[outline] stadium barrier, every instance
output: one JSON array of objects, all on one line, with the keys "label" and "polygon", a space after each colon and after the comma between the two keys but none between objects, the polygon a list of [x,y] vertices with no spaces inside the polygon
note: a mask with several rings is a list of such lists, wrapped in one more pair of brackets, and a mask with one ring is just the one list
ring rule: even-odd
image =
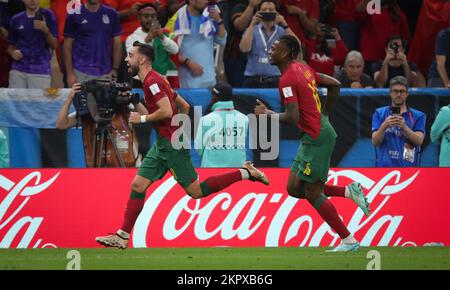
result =
[{"label": "stadium barrier", "polygon": [[[129,247],[300,247],[331,246],[341,242],[336,235],[305,200],[294,199],[287,195],[285,189],[288,169],[264,169],[271,181],[269,186],[246,181],[232,185],[223,191],[204,199],[195,200],[188,197],[169,174],[149,188],[145,205],[136,223]],[[121,225],[124,209],[129,196],[130,183],[137,169],[1,169],[0,174],[0,248],[87,248],[98,247],[94,237],[114,231]],[[448,182],[450,168],[435,168],[381,169],[370,168],[366,169],[331,169],[329,176],[329,184],[345,185],[355,180],[361,183],[371,204],[372,214],[367,218],[350,199],[331,198],[349,229],[363,246],[421,246],[430,242],[450,244],[450,232],[448,226],[450,220]],[[198,169],[201,179],[228,170],[224,169]]]},{"label": "stadium barrier", "polygon": [[[29,90],[25,89],[0,89],[0,127],[6,127],[9,138],[10,158],[10,167],[17,168],[62,167],[77,168],[85,167],[83,148],[81,138],[81,130],[77,129],[55,132],[55,124],[58,113],[69,91],[67,88],[56,91]],[[338,134],[338,138],[332,160],[332,166],[339,167],[374,167],[375,152],[371,142],[371,120],[375,108],[387,105],[390,101],[387,89],[342,89],[340,100],[335,111],[331,114],[330,119]],[[440,107],[450,103],[450,90],[444,89],[411,89],[408,104],[412,107],[427,113],[426,136],[422,149],[421,160],[421,167],[433,167],[438,165],[438,145],[430,144],[429,133],[431,126]],[[281,111],[281,106],[277,89],[234,89],[236,107],[245,114],[252,113],[257,98],[263,101],[270,107],[276,111]],[[282,124],[280,128],[280,154],[278,159],[268,163],[255,162],[258,166],[271,167],[289,167],[299,145],[298,136],[298,131],[295,127]],[[202,106],[203,113],[206,113],[211,96],[207,89],[181,89],[177,91],[193,106]],[[200,159],[195,150],[190,150],[195,165],[200,167]],[[154,142],[156,134],[151,134],[150,143]],[[49,156],[50,161],[43,159],[43,155]],[[320,95],[324,94],[326,90],[320,89]],[[142,94],[141,89],[136,91]]]}]

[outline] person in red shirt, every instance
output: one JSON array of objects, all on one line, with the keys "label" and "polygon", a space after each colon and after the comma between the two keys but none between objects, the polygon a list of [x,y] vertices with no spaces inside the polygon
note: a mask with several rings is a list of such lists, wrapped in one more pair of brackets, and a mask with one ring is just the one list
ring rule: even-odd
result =
[{"label": "person in red shirt", "polygon": [[319,20],[319,0],[280,0],[281,7],[280,8],[280,12],[286,20],[288,24],[291,29],[296,35],[303,44],[308,40],[308,35],[314,33],[316,25]]},{"label": "person in red shirt", "polygon": [[310,47],[306,47],[307,55],[306,60],[309,66],[317,72],[329,75],[334,75],[335,70],[335,66],[340,66],[344,64],[345,58],[349,51],[341,37],[337,28],[333,28],[319,22],[316,26],[316,32],[313,39],[309,42]]},{"label": "person in red shirt", "polygon": [[[334,206],[322,192],[328,195],[351,197],[361,208],[365,214],[369,215],[369,208],[359,183],[353,183],[346,187],[341,187],[326,185],[331,156],[337,134],[328,119],[328,114],[336,103],[339,95],[340,83],[333,78],[317,73],[307,65],[296,61],[300,53],[300,45],[295,37],[288,35],[283,35],[273,45],[269,53],[270,64],[278,66],[282,74],[279,86],[279,90],[281,101],[284,105],[285,111],[281,113],[275,113],[259,102],[255,109],[256,115],[269,114],[278,117],[280,122],[285,122],[296,125],[301,131],[301,146],[294,160],[287,182],[287,190],[290,196],[307,200],[317,211],[320,215],[342,239],[342,244],[331,251],[335,252],[357,251],[360,246],[358,242],[348,230],[339,216]],[[328,90],[327,100],[323,108],[321,104],[317,87],[318,83],[327,86]]]},{"label": "person in red shirt", "polygon": [[356,8],[361,2],[361,0],[339,0],[334,2],[334,14],[330,18],[329,23],[335,25],[341,34],[342,38],[346,45],[349,50],[358,50],[359,46],[360,26],[357,20],[357,13]]},{"label": "person in red shirt", "polygon": [[190,150],[183,147],[176,149],[180,144],[176,144],[180,136],[177,136],[177,131],[182,130],[179,126],[171,124],[176,123],[173,119],[178,114],[178,107],[184,108],[181,112],[185,114],[189,111],[187,104],[171,87],[166,79],[152,69],[152,63],[154,59],[154,49],[149,45],[136,42],[125,60],[129,67],[128,71],[132,77],[137,75],[143,81],[143,90],[145,97],[145,102],[148,112],[134,112],[130,114],[129,122],[134,124],[152,122],[157,132],[158,137],[156,142],[146,155],[131,185],[131,194],[125,212],[123,224],[115,234],[96,238],[97,242],[108,247],[127,248],[132,229],[145,203],[145,192],[150,185],[164,176],[167,171],[171,172],[175,179],[183,188],[188,195],[195,199],[204,198],[229,186],[234,183],[247,179],[268,185],[269,181],[264,173],[255,168],[250,162],[246,161],[241,169],[237,169],[230,172],[206,178],[203,182],[199,182],[199,177],[193,166],[190,154]]},{"label": "person in red shirt", "polygon": [[359,13],[358,18],[361,25],[360,50],[366,62],[365,71],[368,75],[373,75],[372,70],[371,72],[372,63],[383,60],[385,56],[385,46],[389,39],[393,35],[401,35],[410,43],[410,33],[407,18],[397,5],[396,0],[383,0],[380,13],[369,14],[366,8],[370,1],[371,0],[364,0],[358,5],[357,9]]}]

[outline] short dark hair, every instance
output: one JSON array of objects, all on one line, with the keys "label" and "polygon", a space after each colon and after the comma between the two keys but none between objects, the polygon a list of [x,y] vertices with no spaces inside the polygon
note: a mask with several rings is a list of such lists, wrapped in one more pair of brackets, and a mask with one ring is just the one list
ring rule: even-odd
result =
[{"label": "short dark hair", "polygon": [[290,58],[295,60],[298,56],[301,51],[301,46],[297,38],[291,35],[282,35],[278,40],[278,41],[283,43],[287,46],[290,51]]},{"label": "short dark hair", "polygon": [[158,11],[158,10],[156,6],[154,4],[150,3],[145,3],[141,5],[138,8],[138,12],[143,9],[146,8],[150,7],[154,9],[157,13]]},{"label": "short dark hair", "polygon": [[279,10],[279,5],[278,1],[274,0],[263,0],[259,3],[257,11],[258,9],[258,12],[261,8],[262,4],[267,2],[272,3],[273,3],[277,11]]},{"label": "short dark hair", "polygon": [[133,47],[138,47],[138,49],[139,53],[145,56],[153,63],[155,54],[153,47],[150,45],[142,43],[138,41],[136,41],[133,43]]},{"label": "short dark hair", "polygon": [[403,76],[399,76],[401,75],[397,76],[396,76],[390,80],[390,88],[391,88],[395,85],[401,85],[405,86],[408,91],[409,85],[409,83],[407,79]]}]

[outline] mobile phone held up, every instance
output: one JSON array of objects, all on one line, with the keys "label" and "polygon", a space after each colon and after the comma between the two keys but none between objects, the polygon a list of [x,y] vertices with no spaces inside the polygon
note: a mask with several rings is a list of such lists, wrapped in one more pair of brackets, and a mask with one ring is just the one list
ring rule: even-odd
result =
[{"label": "mobile phone held up", "polygon": [[276,17],[276,12],[259,12],[261,16],[262,21],[275,21]]},{"label": "mobile phone held up", "polygon": [[400,107],[392,107],[391,110],[392,110],[392,114],[395,115],[400,115]]}]

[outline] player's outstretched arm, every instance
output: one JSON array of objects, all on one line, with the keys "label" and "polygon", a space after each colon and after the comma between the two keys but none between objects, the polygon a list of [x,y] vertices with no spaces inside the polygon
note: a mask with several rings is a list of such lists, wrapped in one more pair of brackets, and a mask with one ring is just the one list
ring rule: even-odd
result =
[{"label": "player's outstretched arm", "polygon": [[180,113],[185,114],[189,114],[190,106],[190,105],[181,95],[177,94],[175,101],[175,102]]},{"label": "player's outstretched arm", "polygon": [[317,76],[317,80],[318,86],[323,86],[327,88],[327,96],[323,111],[324,114],[327,115],[333,110],[337,103],[339,96],[341,84],[338,80],[334,78],[327,75],[318,73]]}]

